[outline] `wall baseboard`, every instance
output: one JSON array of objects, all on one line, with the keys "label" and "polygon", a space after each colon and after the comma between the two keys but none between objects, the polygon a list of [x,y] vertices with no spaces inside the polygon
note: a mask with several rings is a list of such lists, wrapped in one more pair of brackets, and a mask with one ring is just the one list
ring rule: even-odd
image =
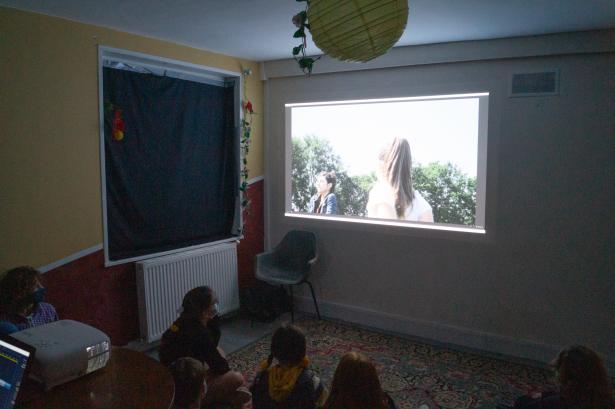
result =
[{"label": "wall baseboard", "polygon": [[[542,366],[550,362],[564,346],[551,345],[525,340],[434,322],[416,320],[411,318],[395,314],[385,313],[360,307],[322,300],[318,300],[321,316],[366,327],[370,327],[389,332],[440,344],[444,344],[452,347],[463,348],[505,356],[517,360],[532,361]],[[316,314],[311,297],[295,296],[295,309],[312,314]],[[615,374],[615,357],[604,357],[609,374]]]},{"label": "wall baseboard", "polygon": [[248,185],[250,185],[264,180],[264,175],[260,175],[252,178],[247,181]]},{"label": "wall baseboard", "polygon": [[102,243],[79,251],[59,260],[53,262],[44,266],[39,267],[38,269],[41,273],[45,273],[56,268],[69,263],[83,257],[103,249],[103,245]]}]

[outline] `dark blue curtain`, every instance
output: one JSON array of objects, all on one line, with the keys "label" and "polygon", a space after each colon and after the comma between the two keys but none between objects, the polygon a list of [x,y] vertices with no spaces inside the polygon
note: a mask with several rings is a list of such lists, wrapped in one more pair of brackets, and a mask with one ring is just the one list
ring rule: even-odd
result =
[{"label": "dark blue curtain", "polygon": [[[234,123],[234,87],[218,86],[104,67],[103,74],[105,113],[104,120],[108,245],[109,260],[118,260],[195,245],[231,237],[236,206],[238,172],[237,151]],[[118,141],[113,134],[113,125],[118,109],[124,125],[124,138]]]}]

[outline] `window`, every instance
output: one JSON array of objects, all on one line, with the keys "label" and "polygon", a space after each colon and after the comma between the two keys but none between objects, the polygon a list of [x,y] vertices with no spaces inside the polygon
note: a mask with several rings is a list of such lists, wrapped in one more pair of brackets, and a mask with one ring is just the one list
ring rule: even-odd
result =
[{"label": "window", "polygon": [[240,74],[119,50],[101,47],[99,54],[99,65],[101,161],[105,264],[110,265],[152,257],[237,239],[240,234],[241,219],[239,185],[239,156]]},{"label": "window", "polygon": [[379,224],[418,228],[454,230],[476,233],[485,233],[485,206],[488,93],[401,98],[286,104],[287,154],[286,216],[359,223]]}]

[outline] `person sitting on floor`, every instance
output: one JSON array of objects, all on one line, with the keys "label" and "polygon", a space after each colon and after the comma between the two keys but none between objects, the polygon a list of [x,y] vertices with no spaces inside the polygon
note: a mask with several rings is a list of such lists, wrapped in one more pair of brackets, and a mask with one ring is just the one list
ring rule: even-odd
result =
[{"label": "person sitting on floor", "polygon": [[206,379],[206,370],[202,363],[193,358],[187,357],[182,357],[173,362],[169,368],[174,380],[175,390],[173,405],[173,409],[200,409],[202,400],[204,399],[207,390]]},{"label": "person sitting on floor", "polygon": [[0,281],[0,331],[7,333],[18,331],[59,320],[56,310],[51,304],[43,302],[45,293],[45,289],[40,282],[40,272],[32,267],[26,266],[22,266],[8,270]]},{"label": "person sitting on floor", "polygon": [[[253,395],[253,409],[309,409],[320,408],[326,398],[326,391],[319,378],[309,367],[309,361],[306,355],[306,339],[301,329],[293,325],[287,324],[277,328],[272,337],[270,354],[267,360],[263,361],[251,388]],[[277,362],[273,366],[274,358]]]},{"label": "person sitting on floor", "polygon": [[358,409],[395,409],[395,404],[391,398],[381,387],[376,368],[373,363],[361,354],[354,352],[349,352],[343,356],[338,365],[334,374],[330,394],[324,406],[325,409],[345,409],[349,408]]},{"label": "person sitting on floor", "polygon": [[[603,361],[593,350],[581,345],[575,345],[564,349],[551,364],[555,371],[559,389],[555,391],[547,391],[519,397],[516,401],[513,408],[517,409],[615,409],[615,397],[612,390],[610,390],[608,376]],[[512,408],[500,404],[499,409]]]},{"label": "person sitting on floor", "polygon": [[223,352],[218,346],[221,334],[219,327],[218,306],[218,300],[214,291],[205,285],[191,290],[184,296],[182,303],[182,311],[180,316],[162,336],[159,352],[160,362],[169,367],[177,358],[190,357],[208,365],[206,379],[208,390],[203,403],[203,407],[212,407],[217,403],[230,403],[233,407],[240,408],[251,399],[251,394],[245,386],[244,378],[240,372],[231,371]]}]

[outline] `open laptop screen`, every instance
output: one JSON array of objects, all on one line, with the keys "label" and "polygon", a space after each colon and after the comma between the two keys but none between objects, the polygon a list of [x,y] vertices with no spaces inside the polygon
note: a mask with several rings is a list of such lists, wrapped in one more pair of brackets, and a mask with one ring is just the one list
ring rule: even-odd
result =
[{"label": "open laptop screen", "polygon": [[0,335],[0,409],[11,409],[15,406],[22,380],[30,363],[32,362],[34,353],[34,348],[7,335]]}]

